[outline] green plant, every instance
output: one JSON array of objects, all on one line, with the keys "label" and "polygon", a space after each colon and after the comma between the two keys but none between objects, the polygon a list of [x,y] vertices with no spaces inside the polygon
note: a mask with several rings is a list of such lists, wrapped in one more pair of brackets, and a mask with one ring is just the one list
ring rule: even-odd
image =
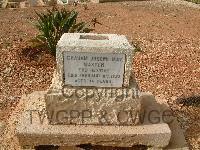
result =
[{"label": "green plant", "polygon": [[93,30],[87,27],[87,23],[83,22],[81,22],[77,23],[77,20],[78,14],[76,11],[72,10],[73,11],[68,11],[65,9],[60,10],[53,8],[55,9],[49,10],[48,9],[46,14],[40,13],[35,12],[39,18],[39,19],[36,25],[37,28],[40,32],[40,34],[36,36],[37,37],[33,40],[35,45],[35,43],[38,43],[44,45],[48,46],[47,47],[54,56],[56,55],[56,47],[57,43],[61,36],[65,33],[72,33],[76,32],[87,33]]}]

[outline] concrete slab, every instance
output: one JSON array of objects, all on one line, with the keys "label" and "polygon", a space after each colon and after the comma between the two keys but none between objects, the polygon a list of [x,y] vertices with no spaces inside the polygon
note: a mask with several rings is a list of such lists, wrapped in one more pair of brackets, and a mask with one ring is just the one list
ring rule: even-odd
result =
[{"label": "concrete slab", "polygon": [[135,126],[105,126],[83,125],[49,125],[47,118],[45,108],[44,96],[46,92],[34,92],[26,97],[24,100],[24,104],[19,123],[17,127],[16,131],[19,141],[22,146],[25,145],[33,146],[42,145],[72,146],[91,143],[93,145],[111,146],[122,147],[129,147],[140,144],[155,147],[166,147],[169,143],[171,136],[171,132],[169,127],[166,123],[152,124],[143,125]]}]

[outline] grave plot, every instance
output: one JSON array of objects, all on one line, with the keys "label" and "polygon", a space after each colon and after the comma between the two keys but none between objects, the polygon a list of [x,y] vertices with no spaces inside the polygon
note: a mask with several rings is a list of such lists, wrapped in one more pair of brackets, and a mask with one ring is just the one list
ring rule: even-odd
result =
[{"label": "grave plot", "polygon": [[[170,121],[174,122],[175,118],[169,118],[172,116],[165,114],[167,119],[162,117],[166,110],[157,104],[153,96],[146,93],[141,93],[134,77],[131,73],[132,60],[134,52],[134,47],[130,46],[125,36],[112,34],[102,34],[104,35],[95,34],[69,33],[62,36],[57,46],[57,65],[50,88],[45,92],[36,92],[25,98],[23,110],[21,113],[19,122],[16,133],[22,149],[36,149],[45,145],[63,147],[75,147],[89,144],[95,147],[95,145],[115,147],[132,147],[142,145],[155,149],[162,149],[168,146],[177,146],[177,141],[173,139],[175,135],[174,128],[178,128],[177,124],[172,126]],[[183,141],[178,146],[185,149],[183,134],[179,137],[183,137]],[[153,110],[157,112],[159,116],[152,115]],[[173,140],[174,144],[169,144]]]}]

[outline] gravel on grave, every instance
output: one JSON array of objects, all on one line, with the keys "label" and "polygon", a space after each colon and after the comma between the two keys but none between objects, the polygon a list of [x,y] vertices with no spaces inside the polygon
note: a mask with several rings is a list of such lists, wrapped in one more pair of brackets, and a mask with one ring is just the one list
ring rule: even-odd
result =
[{"label": "gravel on grave", "polygon": [[[158,98],[168,102],[180,122],[181,126],[185,131],[186,138],[189,144],[192,149],[200,149],[200,93],[200,9],[191,8],[191,7],[175,5],[168,3],[156,1],[129,2],[97,4],[88,4],[88,9],[85,11],[83,6],[79,5],[75,7],[80,13],[80,20],[89,21],[95,18],[102,24],[96,24],[94,32],[99,33],[110,33],[123,34],[127,36],[130,42],[136,42],[141,47],[142,51],[135,54],[133,68],[137,80],[142,91],[147,91],[151,92]],[[35,36],[37,32],[33,25],[38,20],[33,10],[44,12],[47,8],[38,7],[40,8],[16,9],[8,9],[6,10],[0,9],[0,57],[1,61],[0,66],[0,119],[6,121],[17,104],[21,95],[30,93],[37,90],[43,90],[47,89],[51,82],[53,71],[55,67],[55,59],[47,52],[42,52],[27,48],[30,44],[29,40]]]}]

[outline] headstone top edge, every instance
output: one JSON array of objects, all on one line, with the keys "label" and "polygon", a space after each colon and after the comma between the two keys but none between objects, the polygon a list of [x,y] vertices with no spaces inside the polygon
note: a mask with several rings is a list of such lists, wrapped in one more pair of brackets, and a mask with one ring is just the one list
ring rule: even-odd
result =
[{"label": "headstone top edge", "polygon": [[124,35],[112,34],[104,34],[86,33],[66,33],[65,34],[64,33],[58,42],[57,47],[57,48],[68,47],[82,47],[80,46],[89,47],[93,48],[92,47],[106,48],[112,47],[114,48],[129,49],[133,50],[134,48],[129,43],[127,39]]}]

